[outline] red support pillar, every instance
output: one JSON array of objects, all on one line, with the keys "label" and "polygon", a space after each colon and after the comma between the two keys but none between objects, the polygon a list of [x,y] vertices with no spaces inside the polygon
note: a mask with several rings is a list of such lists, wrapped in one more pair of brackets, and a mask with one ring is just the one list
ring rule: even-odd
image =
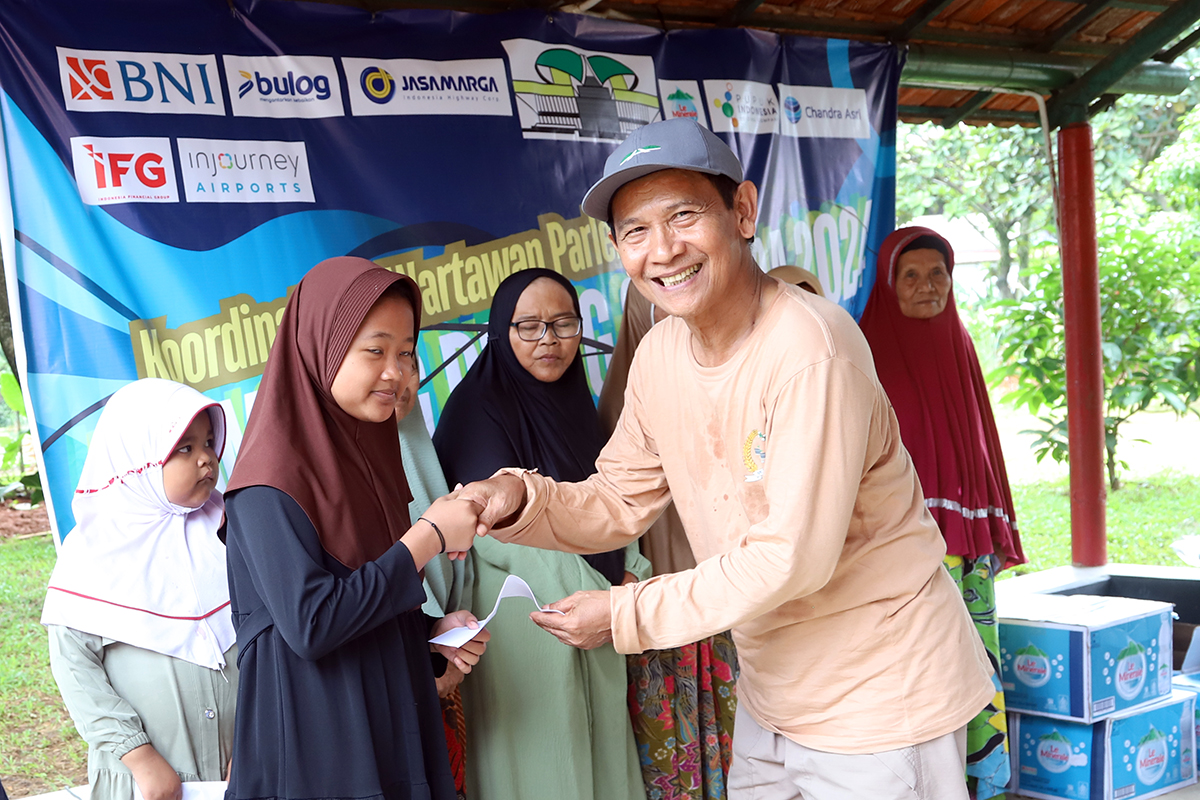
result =
[{"label": "red support pillar", "polygon": [[1065,328],[1071,515],[1072,561],[1079,566],[1100,566],[1106,564],[1106,501],[1105,444],[1098,259],[1095,210],[1094,164],[1090,124],[1083,122],[1064,125],[1058,135],[1061,188],[1060,220]]}]

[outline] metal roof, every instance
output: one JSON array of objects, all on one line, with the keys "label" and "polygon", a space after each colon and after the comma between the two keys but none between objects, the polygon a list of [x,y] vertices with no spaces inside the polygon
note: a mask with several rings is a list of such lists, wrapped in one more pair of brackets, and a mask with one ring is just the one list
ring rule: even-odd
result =
[{"label": "metal roof", "polygon": [[897,43],[911,48],[899,96],[901,120],[1037,125],[1037,102],[1032,97],[984,91],[991,88],[1032,90],[1047,97],[1051,127],[1086,118],[1089,109],[1106,102],[1106,93],[1132,91],[1171,95],[1183,90],[1189,77],[1185,70],[1169,62],[1200,39],[1200,29],[1187,34],[1200,19],[1200,0],[844,0],[581,0],[565,6],[558,0],[348,0],[364,8],[435,7],[481,12],[530,7],[590,14],[667,28],[739,26],[790,34]]}]

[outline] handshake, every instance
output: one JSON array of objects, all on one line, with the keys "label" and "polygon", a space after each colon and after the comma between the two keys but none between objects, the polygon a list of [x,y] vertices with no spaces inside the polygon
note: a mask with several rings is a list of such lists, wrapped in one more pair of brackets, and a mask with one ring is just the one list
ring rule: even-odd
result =
[{"label": "handshake", "polygon": [[526,497],[524,482],[514,475],[502,474],[485,480],[457,486],[453,492],[436,500],[414,524],[414,530],[423,525],[429,529],[428,533],[436,535],[439,546],[452,560],[462,560],[472,545],[475,537],[487,535],[495,528],[511,524],[525,507]]}]

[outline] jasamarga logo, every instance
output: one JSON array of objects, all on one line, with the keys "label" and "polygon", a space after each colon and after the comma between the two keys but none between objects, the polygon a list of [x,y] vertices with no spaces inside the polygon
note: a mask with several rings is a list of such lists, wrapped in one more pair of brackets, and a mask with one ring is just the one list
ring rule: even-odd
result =
[{"label": "jasamarga logo", "polygon": [[1054,773],[1063,773],[1071,766],[1073,743],[1055,729],[1050,733],[1043,736],[1038,740],[1037,757],[1039,764],[1048,771]]},{"label": "jasamarga logo", "polygon": [[1146,667],[1145,648],[1136,642],[1130,641],[1128,645],[1119,652],[1117,656],[1115,688],[1119,696],[1126,700],[1133,700],[1139,695],[1146,680]]},{"label": "jasamarga logo", "polygon": [[1168,742],[1166,736],[1152,726],[1149,731],[1137,744],[1136,763],[1136,774],[1139,781],[1145,785],[1153,785],[1161,779],[1166,771]]},{"label": "jasamarga logo", "polygon": [[178,146],[186,199],[190,202],[226,203],[231,202],[315,202],[304,142],[232,140],[178,139]]},{"label": "jasamarga logo", "polygon": [[397,115],[477,115],[512,116],[512,108],[507,85],[503,59],[477,59],[442,61],[407,59],[375,59],[343,58],[342,63],[350,83],[351,113],[356,116]]},{"label": "jasamarga logo", "polygon": [[58,47],[56,51],[64,100],[68,111],[109,112],[117,111],[143,113],[225,115],[225,108],[215,55],[83,50]]},{"label": "jasamarga logo", "polygon": [[70,140],[75,177],[82,201],[90,205],[103,205],[136,202],[177,202],[178,198],[170,142],[167,138],[147,137],[75,137]]},{"label": "jasamarga logo", "polygon": [[1032,644],[1018,650],[1014,662],[1014,670],[1018,679],[1027,686],[1038,687],[1045,685],[1049,680],[1051,674],[1048,655]]},{"label": "jasamarga logo", "polygon": [[335,64],[332,58],[312,56],[243,57],[226,55],[223,60],[231,88],[236,85],[236,93],[231,99],[234,116],[282,118],[318,118],[343,116],[344,112]]}]

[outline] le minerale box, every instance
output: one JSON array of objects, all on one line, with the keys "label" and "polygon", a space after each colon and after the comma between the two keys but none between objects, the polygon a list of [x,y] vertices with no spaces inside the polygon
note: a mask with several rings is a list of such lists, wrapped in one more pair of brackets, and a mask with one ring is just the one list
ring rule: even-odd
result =
[{"label": "le minerale box", "polygon": [[1029,714],[1015,713],[1009,714],[1012,772],[1010,791],[1024,796],[1060,800],[1127,800],[1153,797],[1196,783],[1195,734],[1195,694],[1185,690],[1178,691],[1145,707],[1090,724],[1060,720]]},{"label": "le minerale box", "polygon": [[1172,663],[1172,605],[1164,602],[1086,595],[1069,596],[1036,594],[1005,598],[998,606],[1001,673],[1007,709],[1090,723],[1152,702],[1171,693]]}]

